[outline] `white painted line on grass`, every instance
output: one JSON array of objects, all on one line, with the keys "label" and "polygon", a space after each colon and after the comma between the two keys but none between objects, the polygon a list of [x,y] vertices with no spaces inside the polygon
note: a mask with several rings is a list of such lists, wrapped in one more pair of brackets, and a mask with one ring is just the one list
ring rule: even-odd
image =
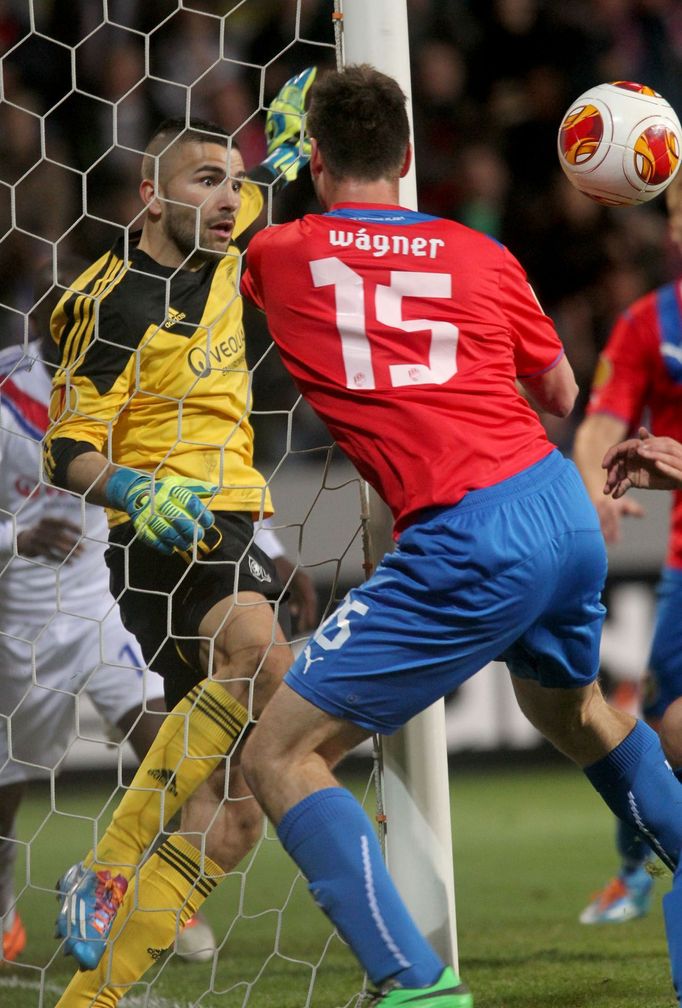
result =
[{"label": "white painted line on grass", "polygon": [[[121,1008],[193,1008],[194,1002],[180,1002],[153,995],[147,997],[143,995],[127,995],[120,1002]],[[31,991],[37,991],[44,990],[46,994],[53,994],[60,995],[64,988],[59,985],[49,982],[43,985],[38,981],[28,981],[16,976],[10,977],[0,977],[0,989],[15,989]]]}]

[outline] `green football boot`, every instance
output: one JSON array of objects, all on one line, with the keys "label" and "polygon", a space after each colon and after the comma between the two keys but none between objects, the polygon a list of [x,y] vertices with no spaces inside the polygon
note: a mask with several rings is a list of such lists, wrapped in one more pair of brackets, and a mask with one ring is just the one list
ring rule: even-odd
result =
[{"label": "green football boot", "polygon": [[473,999],[469,990],[461,981],[451,967],[446,967],[437,982],[429,987],[419,988],[412,988],[394,987],[378,993],[369,1004],[378,1008],[406,1008],[411,1005],[417,1008],[473,1008]]}]

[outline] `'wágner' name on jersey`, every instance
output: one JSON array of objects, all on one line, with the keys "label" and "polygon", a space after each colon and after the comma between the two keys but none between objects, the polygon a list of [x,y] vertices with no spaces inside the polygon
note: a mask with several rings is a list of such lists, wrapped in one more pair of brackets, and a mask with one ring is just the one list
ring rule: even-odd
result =
[{"label": "'w\u00e1gner' name on jersey", "polygon": [[401,234],[369,234],[365,228],[361,228],[356,231],[345,231],[333,229],[329,230],[329,241],[332,246],[339,247],[348,247],[353,246],[358,250],[370,252],[374,257],[381,257],[390,253],[398,255],[407,255],[421,257],[436,258],[439,248],[446,246],[444,240],[437,238],[427,238],[420,236],[411,237]]}]

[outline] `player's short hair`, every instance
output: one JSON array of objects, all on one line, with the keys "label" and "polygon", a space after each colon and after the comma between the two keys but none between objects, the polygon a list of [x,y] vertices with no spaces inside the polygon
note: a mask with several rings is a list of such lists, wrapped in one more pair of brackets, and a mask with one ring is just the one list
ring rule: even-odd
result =
[{"label": "player's short hair", "polygon": [[166,153],[185,143],[212,143],[238,150],[238,144],[224,128],[212,122],[198,118],[192,118],[188,121],[183,117],[173,117],[161,122],[149,139],[142,159],[141,172],[142,179],[154,179],[156,172],[156,163]]},{"label": "player's short hair", "polygon": [[327,73],[312,88],[307,123],[308,134],[317,141],[328,171],[336,178],[355,178],[362,181],[373,181],[383,178],[396,178],[400,175],[409,141],[409,123],[406,110],[406,97],[396,81],[366,63]]}]

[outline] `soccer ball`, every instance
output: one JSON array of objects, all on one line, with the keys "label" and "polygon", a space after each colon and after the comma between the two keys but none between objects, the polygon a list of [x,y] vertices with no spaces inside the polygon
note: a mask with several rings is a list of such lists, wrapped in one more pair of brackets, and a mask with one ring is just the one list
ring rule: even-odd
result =
[{"label": "soccer ball", "polygon": [[682,148],[682,129],[676,113],[664,98],[648,86],[625,80],[593,86],[573,102],[562,120],[558,134],[558,153],[561,167],[572,184],[597,202],[611,206],[639,204],[648,201],[664,191],[678,172]]}]

